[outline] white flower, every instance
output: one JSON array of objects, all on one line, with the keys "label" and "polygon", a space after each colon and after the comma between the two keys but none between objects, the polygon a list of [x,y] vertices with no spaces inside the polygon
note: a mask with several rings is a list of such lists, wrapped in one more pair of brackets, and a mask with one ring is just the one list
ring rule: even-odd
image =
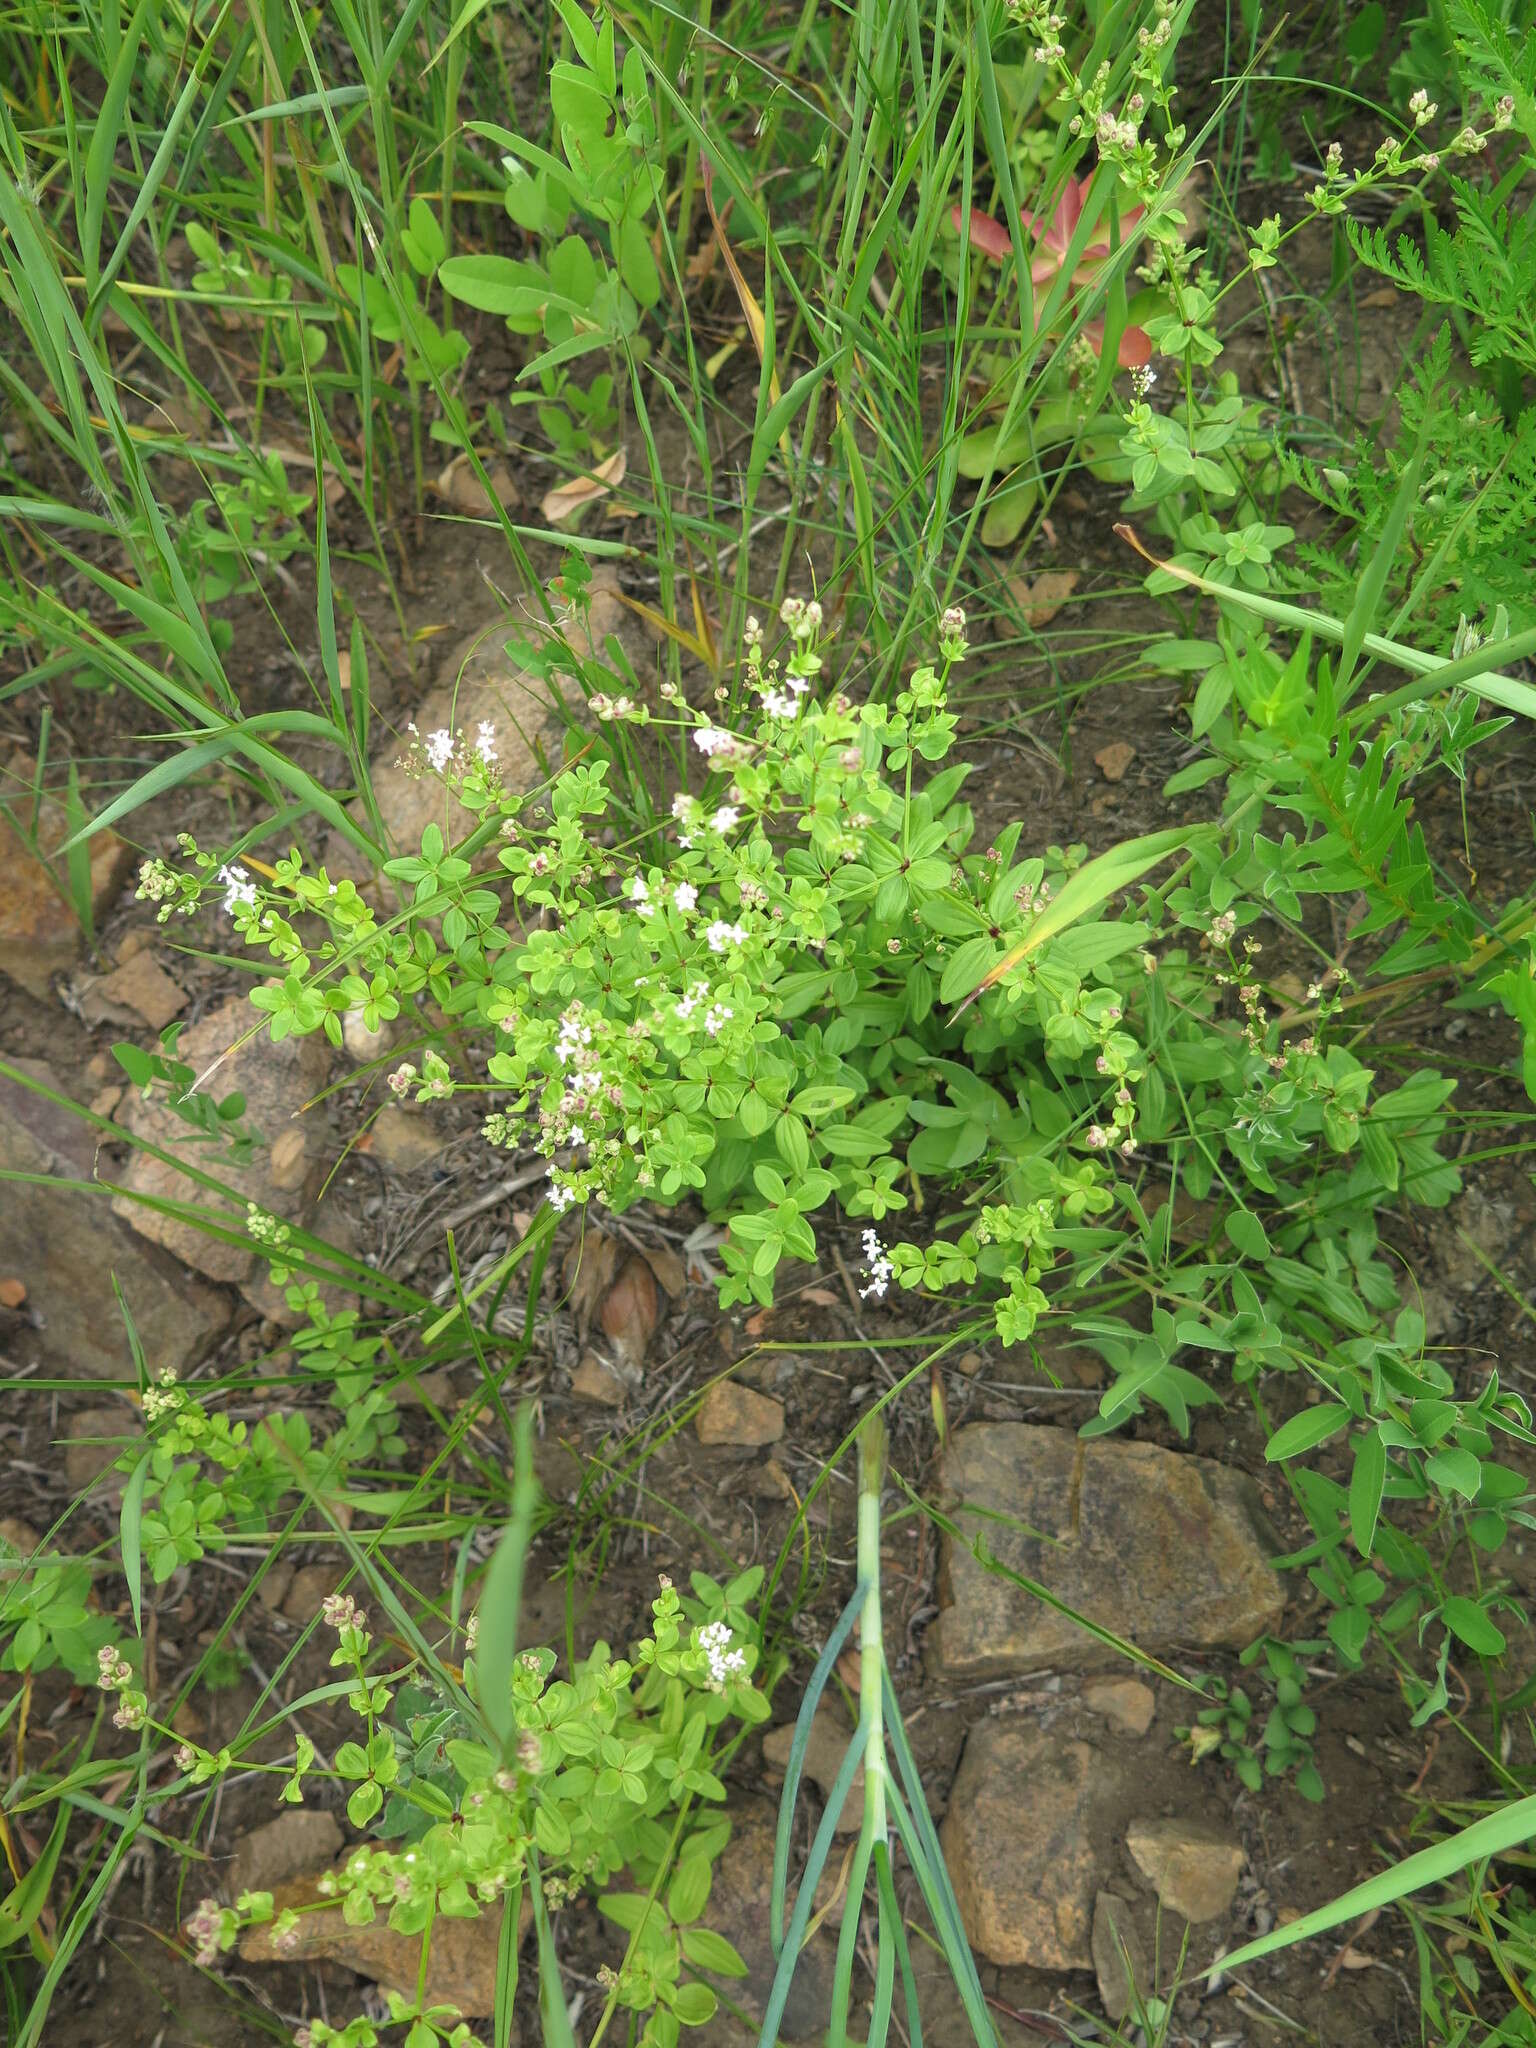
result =
[{"label": "white flower", "polygon": [[799,705],[797,696],[790,691],[766,690],[762,696],[763,711],[770,716],[785,721],[793,720],[798,714]]},{"label": "white flower", "polygon": [[441,772],[446,768],[453,754],[455,746],[454,734],[444,727],[428,735],[424,743],[427,760],[434,771]]},{"label": "white flower", "polygon": [[680,1021],[688,1022],[695,1011],[708,994],[707,984],[699,982],[692,985],[686,994],[674,1007],[674,1013]]},{"label": "white flower", "polygon": [[677,884],[673,891],[673,900],[678,910],[685,914],[691,914],[697,905],[698,891],[696,886],[687,882]]},{"label": "white flower", "polygon": [[635,905],[638,915],[645,917],[654,916],[656,907],[651,901],[649,885],[643,877],[635,876],[628,883],[628,892]]},{"label": "white flower", "polygon": [[722,805],[712,814],[709,823],[712,830],[722,835],[732,829],[738,823],[740,813],[736,806]]},{"label": "white flower", "polygon": [[495,728],[493,723],[483,721],[479,723],[475,748],[478,758],[487,765],[494,763],[498,757],[494,744]]},{"label": "white flower", "polygon": [[895,1268],[874,1228],[867,1228],[861,1233],[870,1285],[859,1289],[861,1298],[882,1298],[885,1294]]},{"label": "white flower", "polygon": [[556,1181],[551,1171],[547,1195],[551,1207],[558,1213],[564,1211],[574,1199],[574,1190],[567,1185]]},{"label": "white flower", "polygon": [[716,1004],[711,1007],[705,1016],[704,1025],[707,1034],[712,1037],[717,1037],[725,1022],[731,1019],[734,1013],[730,1005]]},{"label": "white flower", "polygon": [[735,750],[736,742],[734,735],[723,728],[712,726],[703,726],[695,730],[693,737],[695,746],[705,755],[727,754]]},{"label": "white flower", "polygon": [[744,1672],[746,1663],[745,1652],[731,1647],[732,1631],[722,1620],[705,1625],[698,1631],[697,1646],[706,1653],[709,1669],[709,1682],[715,1689],[723,1689],[728,1679]]},{"label": "white flower", "polygon": [[740,924],[717,919],[708,926],[705,935],[711,951],[722,954],[730,944],[742,944],[747,937],[745,928]]},{"label": "white flower", "polygon": [[232,915],[238,906],[255,906],[258,886],[242,867],[236,864],[222,866],[218,871],[218,879],[226,889],[223,905],[224,912]]}]

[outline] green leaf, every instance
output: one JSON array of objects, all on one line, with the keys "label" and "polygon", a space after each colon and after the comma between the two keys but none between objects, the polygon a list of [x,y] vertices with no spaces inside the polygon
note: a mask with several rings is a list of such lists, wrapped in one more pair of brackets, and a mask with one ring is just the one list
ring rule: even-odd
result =
[{"label": "green leaf", "polygon": [[1225,1233],[1236,1249],[1246,1257],[1262,1259],[1269,1257],[1270,1245],[1262,1223],[1258,1217],[1246,1209],[1236,1209],[1227,1216],[1224,1223]]},{"label": "green leaf", "polygon": [[1481,1463],[1473,1453],[1463,1448],[1449,1447],[1438,1452],[1426,1461],[1425,1472],[1432,1483],[1444,1491],[1456,1492],[1469,1501],[1476,1498],[1482,1483]]},{"label": "green leaf", "polygon": [[696,1853],[681,1857],[670,1884],[667,1897],[667,1910],[674,1923],[684,1924],[696,1921],[705,1909],[712,1885],[713,1870],[709,1857]]},{"label": "green leaf", "polygon": [[1476,1654],[1487,1656],[1501,1655],[1507,1647],[1505,1636],[1478,1604],[1462,1596],[1451,1596],[1440,1610],[1441,1618],[1452,1633]]},{"label": "green leaf", "polygon": [[1379,1433],[1373,1432],[1356,1439],[1348,1502],[1351,1535],[1361,1557],[1370,1557],[1383,1492],[1387,1461],[1386,1447]]},{"label": "green leaf", "polygon": [[128,1587],[135,1633],[142,1633],[141,1608],[142,1591],[141,1578],[141,1523],[143,1502],[151,1461],[151,1452],[146,1450],[139,1460],[125,1486],[120,1518],[120,1536],[123,1571]]},{"label": "green leaf", "polygon": [[1337,1403],[1325,1403],[1302,1410],[1279,1428],[1270,1438],[1265,1451],[1266,1461],[1281,1461],[1317,1446],[1347,1426],[1351,1418],[1349,1409]]},{"label": "green leaf", "polygon": [[684,2026],[695,2027],[704,2025],[713,2017],[718,2005],[716,1994],[707,1986],[698,1982],[690,1982],[680,1986],[672,2001],[672,2011]]},{"label": "green leaf", "polygon": [[65,1802],[60,1808],[56,1821],[41,1855],[7,1896],[0,1900],[0,1951],[13,1945],[31,1930],[46,1904],[49,1890],[63,1847],[72,1806]]},{"label": "green leaf", "polygon": [[749,1967],[731,1943],[716,1931],[707,1928],[688,1926],[680,1931],[681,1948],[685,1959],[696,1968],[708,1970],[713,1974],[735,1978],[746,1977]]}]

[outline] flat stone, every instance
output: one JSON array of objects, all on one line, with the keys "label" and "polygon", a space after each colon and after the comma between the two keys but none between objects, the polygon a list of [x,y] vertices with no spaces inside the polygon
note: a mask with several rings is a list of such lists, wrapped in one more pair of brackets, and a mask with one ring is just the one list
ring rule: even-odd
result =
[{"label": "flat stone", "polygon": [[1152,1723],[1155,1712],[1155,1696],[1150,1687],[1135,1679],[1092,1679],[1082,1687],[1080,1698],[1085,1708],[1135,1737],[1145,1736]]},{"label": "flat stone", "polygon": [[1112,1656],[1074,1622],[985,1568],[968,1547],[973,1535],[1001,1565],[1046,1587],[1070,1608],[1155,1655],[1186,1648],[1240,1648],[1280,1625],[1285,1587],[1267,1560],[1278,1549],[1250,1479],[1210,1460],[1145,1444],[1079,1437],[1064,1430],[1013,1423],[979,1423],[956,1431],[939,1464],[939,1491],[967,1541],[944,1538],[941,1559],[941,1613],[927,1635],[937,1672],[952,1679],[1006,1676],[1048,1667],[1087,1668]]},{"label": "flat stone", "polygon": [[318,1866],[328,1866],[340,1855],[345,1841],[335,1817],[324,1809],[303,1806],[287,1808],[272,1820],[255,1828],[238,1843],[224,1879],[231,1900],[245,1892],[265,1891]]},{"label": "flat stone", "polygon": [[135,1135],[230,1184],[237,1192],[241,1207],[228,1208],[170,1164],[136,1148],[124,1176],[125,1193],[114,1200],[113,1210],[138,1232],[210,1278],[239,1285],[250,1277],[258,1262],[254,1253],[223,1241],[131,1198],[141,1196],[197,1204],[243,1230],[247,1201],[288,1221],[304,1221],[305,1196],[323,1178],[329,1150],[322,1106],[300,1115],[324,1084],[331,1064],[323,1040],[316,1035],[271,1042],[261,1014],[241,995],[195,1022],[181,1037],[177,1056],[200,1076],[218,1063],[205,1085],[218,1100],[235,1091],[245,1095],[244,1122],[262,1134],[252,1165],[240,1171],[155,1095],[146,1101],[137,1089],[127,1098],[120,1121]]},{"label": "flat stone", "polygon": [[[802,1770],[820,1792],[824,1802],[830,1800],[853,1733],[839,1710],[824,1702],[814,1713]],[[838,1836],[857,1832],[862,1824],[864,1812],[864,1771],[860,1763],[833,1828]],[[782,1774],[787,1770],[796,1724],[786,1723],[769,1731],[763,1738],[763,1759]]]},{"label": "flat stone", "polygon": [[1136,1866],[1151,1884],[1163,1906],[1196,1925],[1222,1917],[1230,1908],[1245,1859],[1243,1848],[1216,1826],[1193,1818],[1135,1820],[1127,1830],[1126,1846]]},{"label": "flat stone", "polygon": [[[132,1378],[131,1345],[112,1283],[115,1275],[146,1356],[156,1371],[169,1367],[180,1376],[203,1356],[228,1323],[233,1308],[229,1297],[146,1244],[113,1215],[107,1196],[36,1181],[8,1183],[0,1195],[5,1268],[26,1284],[30,1323],[10,1339],[11,1356],[21,1363],[35,1362],[78,1379]],[[16,1082],[0,1075],[0,1156],[9,1168],[65,1182],[92,1182],[96,1175],[96,1131],[78,1116]],[[70,1093],[39,1061],[12,1062],[61,1094]]]},{"label": "flat stone", "polygon": [[[442,728],[463,732],[472,740],[482,722],[494,726],[497,764],[506,788],[521,792],[538,782],[563,759],[563,725],[541,677],[518,666],[505,650],[511,636],[529,637],[529,621],[508,616],[461,641],[439,671],[437,684],[412,712],[412,719],[422,737]],[[436,822],[450,845],[466,836],[480,820],[451,795],[442,776],[411,766],[412,738],[407,732],[374,755],[372,789],[384,827],[395,854],[418,854],[425,826]]]},{"label": "flat stone", "polygon": [[[247,1963],[332,1961],[414,2001],[423,1937],[392,1932],[384,1915],[362,1927],[348,1926],[338,1903],[323,1911],[304,1911],[320,1901],[318,1872],[273,1886],[274,1916],[292,1908],[300,1911],[300,1919],[282,1948],[273,1943],[271,1922],[247,1929],[239,1939],[238,1953]],[[426,2002],[452,2004],[469,2018],[489,2016],[494,2010],[502,1909],[500,1904],[484,1907],[476,1919],[436,1916],[433,1923],[426,1976]]]},{"label": "flat stone", "polygon": [[[298,1626],[306,1625],[318,1614],[327,1595],[337,1590],[345,1568],[339,1560],[335,1565],[307,1565],[299,1568],[292,1576],[277,1609],[283,1618]],[[355,1583],[352,1587],[354,1598],[360,1597],[361,1589]]]},{"label": "flat stone", "polygon": [[[135,1414],[124,1401],[112,1405],[88,1408],[63,1419],[61,1424],[66,1482],[73,1494],[81,1494],[94,1487],[111,1468],[124,1447],[123,1439],[132,1440],[139,1432]],[[120,1475],[103,1490],[121,1496],[123,1482]]]},{"label": "flat stone", "polygon": [[784,1405],[772,1397],[762,1395],[727,1379],[714,1385],[705,1396],[696,1415],[696,1431],[701,1444],[753,1448],[780,1441],[784,1432]]},{"label": "flat stone", "polygon": [[445,1136],[440,1124],[427,1114],[408,1110],[388,1103],[378,1114],[369,1128],[366,1141],[368,1153],[390,1169],[403,1175],[414,1173],[442,1156],[445,1146]]},{"label": "flat stone", "polygon": [[1113,1818],[1107,1803],[1119,1797],[1100,1756],[1090,1745],[1018,1720],[988,1719],[971,1728],[940,1836],[964,1925],[973,1947],[995,1963],[1058,1972],[1091,1968],[1091,1914],[1112,1838]]},{"label": "flat stone", "polygon": [[1094,1971],[1107,2018],[1117,2024],[1131,2009],[1137,1995],[1145,2001],[1152,1987],[1144,1949],[1127,1902],[1108,1891],[1100,1891],[1095,1901],[1091,1943]]},{"label": "flat stone", "polygon": [[[35,759],[16,750],[0,766],[0,797],[7,807],[0,811],[0,971],[40,1000],[49,996],[53,974],[74,962],[82,939],[68,885],[65,861],[57,856],[70,831],[65,805],[48,796],[34,810]],[[134,860],[134,849],[107,829],[87,840],[93,916],[100,918],[110,907]],[[27,838],[12,824],[12,814],[28,827]]]},{"label": "flat stone", "polygon": [[136,1017],[158,1033],[185,1009],[188,999],[185,991],[159,966],[148,951],[139,950],[110,973],[91,983],[81,994],[81,1012],[90,1022],[101,1023],[116,1015]]},{"label": "flat stone", "polygon": [[613,1408],[622,1406],[628,1397],[628,1388],[617,1370],[595,1353],[590,1351],[584,1354],[572,1375],[571,1390],[577,1398],[595,1405]]}]

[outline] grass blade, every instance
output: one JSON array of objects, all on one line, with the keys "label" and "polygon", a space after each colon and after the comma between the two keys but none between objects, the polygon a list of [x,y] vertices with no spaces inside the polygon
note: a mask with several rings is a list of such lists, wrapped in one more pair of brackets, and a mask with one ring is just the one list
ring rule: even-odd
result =
[{"label": "grass blade", "polygon": [[1536,1830],[1536,1797],[1518,1799],[1445,1840],[1405,1858],[1390,1869],[1346,1891],[1327,1904],[1221,1958],[1203,1973],[1228,1972],[1391,1904],[1413,1892],[1449,1880],[1471,1864],[1528,1842]]}]

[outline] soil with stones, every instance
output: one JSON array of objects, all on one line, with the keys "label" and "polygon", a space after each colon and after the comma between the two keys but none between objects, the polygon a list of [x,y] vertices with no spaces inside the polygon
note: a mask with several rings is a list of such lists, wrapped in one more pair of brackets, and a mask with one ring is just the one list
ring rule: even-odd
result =
[{"label": "soil with stones", "polygon": [[[1189,1945],[1175,2034],[1213,2047],[1286,2033],[1320,2045],[1417,2039],[1416,1965],[1399,1921],[1338,1938],[1201,1985],[1193,1970],[1373,1871],[1426,1807],[1488,1790],[1467,1744],[1414,1730],[1398,1690],[1376,1670],[1316,1687],[1321,1806],[1278,1784],[1251,1795],[1214,1759],[1190,1767],[1187,1680],[1240,1679],[1237,1652],[1260,1631],[1309,1636],[1317,1607],[1304,1576],[1270,1567],[1305,1536],[1262,1455],[1264,1431],[1238,1401],[1201,1413],[1186,1445],[1153,1416],[1086,1450],[1074,1433],[1096,1399],[1097,1362],[1048,1328],[1028,1356],[978,1350],[939,1367],[950,1442],[937,1446],[927,1385],[893,1407],[893,1463],[933,1501],[1009,1515],[1018,1527],[990,1546],[1024,1576],[1039,1576],[1167,1668],[1132,1675],[913,1515],[891,1525],[886,1556],[888,1657],[1002,2041],[1048,2042],[1166,1986],[1183,1940]],[[0,1057],[91,1112],[87,1124],[13,1081],[0,1090],[0,1157],[39,1180],[6,1187],[0,1235],[1,1327],[2,1532],[95,1561],[98,1602],[127,1619],[114,1558],[118,1489],[101,1470],[134,1421],[120,1289],[152,1368],[236,1373],[245,1417],[302,1398],[281,1303],[229,1252],[129,1198],[176,1189],[121,1133],[176,1140],[126,1088],[110,1047],[179,1021],[198,1065],[232,1059],[268,1144],[246,1198],[281,1209],[386,1272],[446,1291],[445,1220],[466,1276],[486,1270],[528,1222],[532,1184],[491,1183],[470,1108],[419,1113],[379,1099],[386,1046],[279,1056],[264,1042],[238,1052],[244,992],[199,932],[162,929],[131,896],[132,861],[188,828],[218,839],[228,791],[214,789],[132,818],[133,838],[99,856],[97,939],[83,948],[51,883],[12,846],[0,871]],[[791,1660],[770,1731],[743,1747],[729,1778],[735,1828],[711,1910],[752,1966],[740,2002],[757,2011],[772,1967],[764,1932],[775,1784],[802,1681],[851,1584],[853,1485],[839,1468],[794,1525],[826,1462],[914,1343],[944,1333],[945,1316],[862,1301],[848,1279],[856,1246],[789,1277],[772,1312],[720,1315],[692,1218],[635,1212],[614,1227],[605,1291],[637,1260],[643,1343],[602,1325],[605,1301],[572,1280],[576,1225],[565,1229],[517,1393],[539,1399],[538,1471],[555,1510],[525,1602],[525,1638],[577,1646],[636,1633],[660,1571],[788,1561],[801,1595],[780,1644]],[[257,1945],[200,1974],[178,1931],[199,1897],[312,1879],[356,1838],[327,1793],[286,1814],[269,1779],[236,1772],[214,1796],[165,1797],[108,1881],[94,1924],[53,2000],[49,2048],[255,2048],[305,2018],[374,2009],[401,1966],[378,1945],[264,1959]],[[965,720],[983,836],[1022,813],[1039,839],[1104,844],[1170,822],[1162,785],[1186,754],[1177,680],[1088,688],[1110,635],[1147,629],[1111,530],[1116,503],[1085,488],[1061,500],[1052,564],[1080,575],[1064,663],[1003,650]],[[347,1568],[336,1536],[309,1521],[274,1563],[253,1545],[178,1572],[147,1598],[151,1688],[186,1736],[214,1748],[330,1676],[314,1615]],[[1497,1158],[1466,1168],[1467,1192],[1449,1212],[1386,1215],[1382,1234],[1421,1291],[1431,1339],[1470,1384],[1494,1367],[1523,1390],[1530,1377],[1519,1310],[1487,1273],[1532,1274],[1536,1208],[1528,1176]],[[486,568],[460,528],[430,525],[411,545],[406,636],[379,591],[358,594],[376,638],[380,750],[458,674],[468,633],[499,625]],[[1523,1112],[1503,1023],[1440,1009],[1431,994],[1396,1020],[1404,1070],[1422,1056],[1461,1076],[1461,1105],[1508,1120]],[[1479,768],[1470,860],[1496,897],[1526,866],[1536,745],[1512,730]],[[314,640],[312,593],[299,582],[272,619],[253,603],[236,620],[243,698],[251,712],[299,701]],[[50,1672],[34,1686],[24,1739],[29,1770],[63,1769],[89,1733],[100,1702]],[[57,694],[55,730],[87,761],[139,771],[124,709]],[[569,1990],[596,2005],[598,1968],[618,1959],[617,1933],[583,1902],[557,1920]],[[819,1719],[795,1847],[803,1853],[847,1736],[846,1696]],[[786,2018],[786,2039],[817,2037],[839,1907],[832,1906]],[[918,1947],[927,2039],[947,2048],[969,2037],[942,1970]],[[402,1582],[441,1613],[454,1559],[421,1544],[390,1552]],[[63,1868],[89,1882],[114,1830],[84,1808],[72,1823]],[[441,1416],[482,1395],[472,1362],[415,1390]],[[1459,860],[1463,819],[1447,793],[1424,819],[1444,857]],[[486,1947],[469,1937],[449,1974],[481,1998]],[[477,1455],[505,1460],[505,1434],[484,1404],[470,1437]],[[8,700],[0,741],[34,744],[27,696]],[[441,1435],[422,1406],[405,1409],[412,1451],[432,1456]],[[1504,1562],[1518,1594],[1536,1592],[1536,1557],[1517,1544]],[[349,1731],[323,1708],[305,1720],[322,1746]],[[26,1815],[8,1823],[24,1862],[42,1850]],[[95,1755],[128,1754],[127,1741],[97,1732]],[[709,2040],[754,2038],[722,2015]],[[703,1396],[689,1427],[655,1427]],[[452,666],[421,659],[441,630]],[[128,1777],[95,1788],[109,1806]]]}]

